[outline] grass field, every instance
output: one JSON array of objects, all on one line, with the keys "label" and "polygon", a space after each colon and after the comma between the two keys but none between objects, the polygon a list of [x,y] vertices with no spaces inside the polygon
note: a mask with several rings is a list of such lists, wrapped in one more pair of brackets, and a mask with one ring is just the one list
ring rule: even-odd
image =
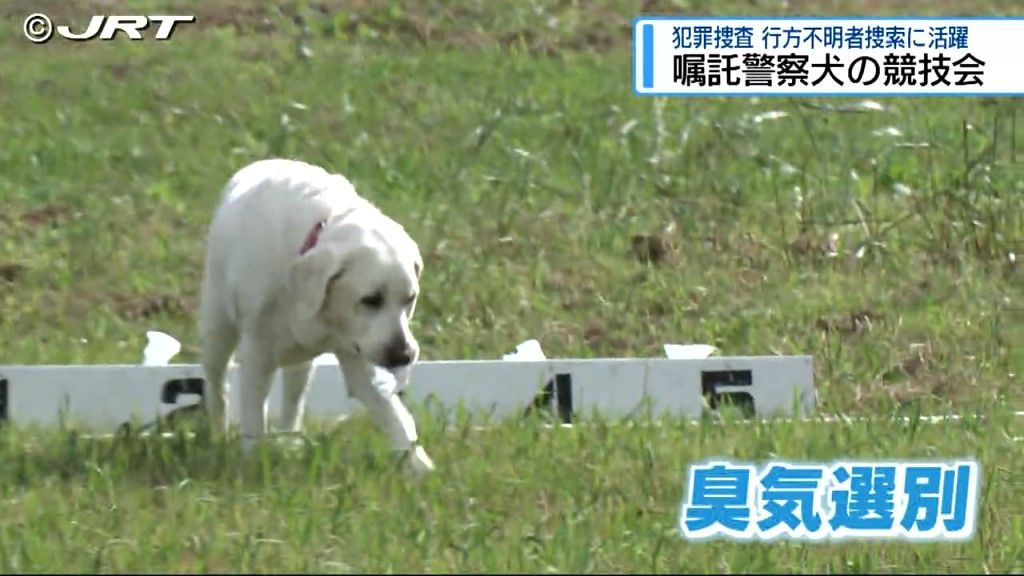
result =
[{"label": "grass field", "polygon": [[[880,109],[851,113],[828,108],[858,104],[859,99],[639,98],[631,94],[630,24],[638,14],[1024,14],[1017,0],[905,2],[867,0],[678,2],[387,2],[376,0],[281,3],[273,10],[232,0],[113,3],[10,0],[0,10],[0,364],[139,362],[146,329],[162,329],[186,343],[178,362],[196,361],[194,321],[206,226],[220,189],[234,170],[262,156],[293,156],[342,172],[419,240],[426,263],[415,327],[425,359],[497,358],[523,339],[538,337],[549,357],[660,356],[664,342],[708,342],[727,354],[812,354],[822,412],[883,415],[921,411],[993,414],[989,421],[914,427],[882,423],[844,427],[798,424],[748,427],[614,426],[548,431],[532,423],[506,423],[486,433],[421,417],[422,434],[443,472],[416,485],[392,474],[383,442],[364,420],[312,431],[317,447],[241,463],[230,446],[135,439],[92,445],[69,431],[0,430],[0,569],[11,571],[660,571],[1000,572],[1024,570],[1024,444],[1015,441],[1007,410],[1024,408],[1024,273],[1024,142],[1017,129],[1019,98],[879,98]],[[863,542],[838,545],[687,543],[677,533],[676,520],[687,464],[714,456],[759,460],[971,456],[981,461],[984,478],[977,536],[968,543],[915,545]],[[90,14],[150,12],[198,13],[170,42],[30,43],[21,36],[21,20],[34,10],[79,23]]]}]

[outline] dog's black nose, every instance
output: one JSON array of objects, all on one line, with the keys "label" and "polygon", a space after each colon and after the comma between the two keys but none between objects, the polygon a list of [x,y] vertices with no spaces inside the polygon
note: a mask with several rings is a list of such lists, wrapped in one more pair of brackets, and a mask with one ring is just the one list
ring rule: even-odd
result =
[{"label": "dog's black nose", "polygon": [[403,343],[390,346],[385,350],[384,367],[390,369],[406,366],[412,362],[413,358],[413,353],[412,349]]}]

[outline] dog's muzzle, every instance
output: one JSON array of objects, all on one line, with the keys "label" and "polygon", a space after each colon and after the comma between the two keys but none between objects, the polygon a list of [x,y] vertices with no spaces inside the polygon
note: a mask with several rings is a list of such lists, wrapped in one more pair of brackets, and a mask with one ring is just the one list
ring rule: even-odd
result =
[{"label": "dog's muzzle", "polygon": [[390,370],[407,366],[412,363],[415,356],[415,350],[404,341],[397,341],[388,345],[384,352],[383,363],[383,367]]}]

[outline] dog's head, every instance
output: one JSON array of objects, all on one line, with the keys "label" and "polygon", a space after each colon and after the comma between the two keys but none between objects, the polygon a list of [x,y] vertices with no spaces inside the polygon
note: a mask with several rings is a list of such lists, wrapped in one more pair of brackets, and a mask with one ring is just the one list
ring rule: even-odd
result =
[{"label": "dog's head", "polygon": [[359,355],[371,363],[395,371],[418,360],[419,346],[408,325],[417,305],[423,262],[417,245],[401,226],[380,213],[354,215],[338,223],[328,222],[314,247],[294,260],[289,271],[290,295],[295,315],[293,325],[300,336],[327,346],[335,352]]}]

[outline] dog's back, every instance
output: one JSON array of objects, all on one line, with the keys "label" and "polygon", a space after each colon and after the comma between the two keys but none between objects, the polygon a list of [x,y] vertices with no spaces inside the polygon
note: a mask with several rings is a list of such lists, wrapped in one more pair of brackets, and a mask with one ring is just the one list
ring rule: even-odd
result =
[{"label": "dog's back", "polygon": [[355,202],[358,197],[351,183],[343,176],[330,173],[320,167],[299,161],[286,159],[269,159],[255,162],[244,167],[234,174],[222,191],[220,202],[211,229],[217,229],[221,217],[228,218],[226,214],[234,211],[270,213],[275,210],[282,210],[275,215],[284,216],[301,209],[316,205],[324,205],[334,207]]},{"label": "dog's back", "polygon": [[273,284],[283,280],[288,263],[296,256],[306,234],[317,221],[363,203],[347,179],[305,162],[285,159],[269,159],[255,162],[244,167],[234,174],[222,191],[220,202],[209,227],[202,300],[202,306],[220,308],[236,323],[242,308],[252,310],[261,307],[265,296],[274,292]]}]

